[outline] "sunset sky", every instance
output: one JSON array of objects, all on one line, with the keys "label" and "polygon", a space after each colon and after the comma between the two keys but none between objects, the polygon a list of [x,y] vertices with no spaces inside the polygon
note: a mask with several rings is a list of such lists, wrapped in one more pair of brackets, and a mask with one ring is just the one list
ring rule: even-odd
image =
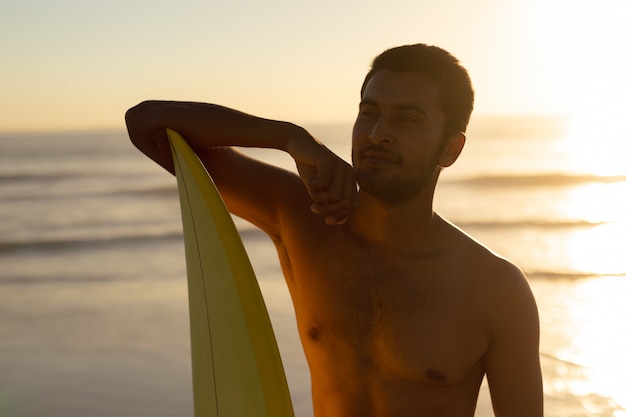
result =
[{"label": "sunset sky", "polygon": [[379,1],[211,0],[3,0],[0,4],[0,132],[104,128],[122,128],[125,109],[147,98],[204,101],[219,103],[261,116],[305,123],[351,120],[356,110],[359,86],[372,58],[386,48],[402,44],[421,42],[441,46],[457,56],[471,73],[476,91],[476,114],[546,113],[561,114],[620,116],[626,113],[626,59],[623,52],[626,41],[626,0],[444,0],[434,1],[398,0]]}]

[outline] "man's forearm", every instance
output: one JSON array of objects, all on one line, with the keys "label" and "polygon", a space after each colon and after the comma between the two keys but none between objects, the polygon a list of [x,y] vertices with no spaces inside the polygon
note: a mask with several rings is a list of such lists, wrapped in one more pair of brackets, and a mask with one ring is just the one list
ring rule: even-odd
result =
[{"label": "man's forearm", "polygon": [[274,148],[287,151],[289,142],[294,137],[308,135],[304,129],[291,123],[260,118],[218,105],[201,103],[158,101],[146,101],[128,110],[126,114],[126,123],[131,140],[140,150],[168,170],[173,173],[170,149],[165,132],[165,128],[173,129],[183,135],[193,149],[208,147],[231,146]]}]

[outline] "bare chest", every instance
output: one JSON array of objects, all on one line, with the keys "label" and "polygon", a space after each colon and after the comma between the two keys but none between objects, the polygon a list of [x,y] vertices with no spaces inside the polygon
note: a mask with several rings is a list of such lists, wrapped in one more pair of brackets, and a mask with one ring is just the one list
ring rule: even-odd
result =
[{"label": "bare chest", "polygon": [[444,256],[402,259],[391,255],[383,257],[372,253],[331,247],[332,251],[319,251],[316,259],[303,270],[293,272],[299,274],[298,287],[294,294],[294,303],[299,319],[299,325],[304,347],[310,358],[319,355],[326,360],[340,362],[347,368],[351,366],[356,370],[363,368],[413,381],[447,384],[459,381],[474,367],[486,348],[487,344],[484,329],[475,308],[475,298],[469,284],[472,277],[451,259]]}]

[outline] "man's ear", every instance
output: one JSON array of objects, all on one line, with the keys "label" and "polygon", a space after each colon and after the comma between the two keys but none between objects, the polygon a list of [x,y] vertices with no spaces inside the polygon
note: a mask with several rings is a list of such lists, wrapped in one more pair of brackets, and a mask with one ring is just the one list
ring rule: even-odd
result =
[{"label": "man's ear", "polygon": [[456,160],[460,154],[463,149],[465,143],[466,137],[464,133],[459,132],[452,135],[447,139],[447,143],[439,159],[439,166],[444,167],[448,167],[452,165]]}]

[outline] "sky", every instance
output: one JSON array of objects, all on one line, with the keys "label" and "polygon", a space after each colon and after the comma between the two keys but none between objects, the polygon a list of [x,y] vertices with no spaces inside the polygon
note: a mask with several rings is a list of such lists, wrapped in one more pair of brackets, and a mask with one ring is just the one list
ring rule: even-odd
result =
[{"label": "sky", "polygon": [[625,85],[626,1],[622,0],[359,0],[262,0],[1,0],[0,13],[0,132],[123,128],[124,111],[144,99],[160,99],[213,102],[265,117],[303,123],[351,121],[356,113],[360,85],[373,57],[389,47],[420,42],[444,47],[459,59],[471,75],[476,93],[475,115],[546,114],[607,114],[620,117],[625,113]]}]

